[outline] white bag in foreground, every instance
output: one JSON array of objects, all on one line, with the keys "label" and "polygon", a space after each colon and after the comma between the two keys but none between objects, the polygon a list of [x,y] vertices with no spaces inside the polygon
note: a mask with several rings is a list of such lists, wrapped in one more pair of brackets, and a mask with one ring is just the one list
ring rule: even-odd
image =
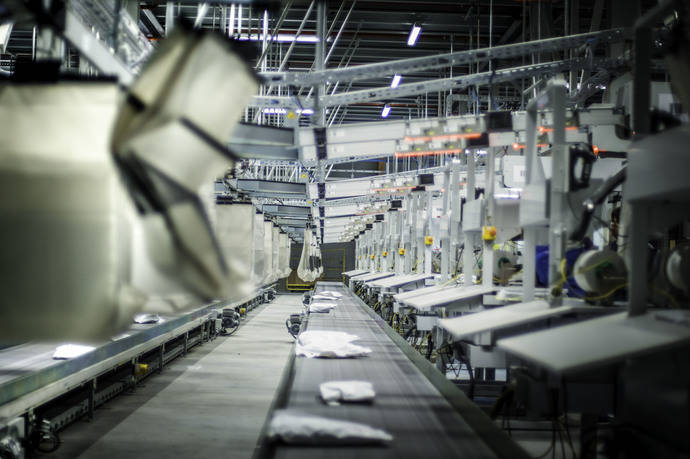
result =
[{"label": "white bag in foreground", "polygon": [[341,298],[320,294],[316,294],[311,297],[312,302],[313,301],[317,300],[316,301],[320,300],[324,301],[339,301],[340,299]]},{"label": "white bag in foreground", "polygon": [[287,444],[300,445],[328,445],[337,446],[382,444],[390,441],[394,438],[386,431],[374,428],[365,424],[337,420],[282,410],[277,410],[274,415],[268,428],[268,437],[273,441],[281,440]]},{"label": "white bag in foreground", "polygon": [[341,402],[372,402],[375,396],[375,392],[373,386],[370,382],[353,380],[355,381],[331,381],[320,384],[320,394],[322,399],[329,405],[337,405]]},{"label": "white bag in foreground", "polygon": [[295,355],[310,358],[318,357],[323,358],[346,358],[364,356],[371,353],[371,349],[366,347],[361,346],[351,343],[359,338],[358,336],[336,331],[306,331],[297,336]]},{"label": "white bag in foreground", "polygon": [[336,307],[336,303],[330,302],[314,302],[309,305],[309,313],[327,313]]}]

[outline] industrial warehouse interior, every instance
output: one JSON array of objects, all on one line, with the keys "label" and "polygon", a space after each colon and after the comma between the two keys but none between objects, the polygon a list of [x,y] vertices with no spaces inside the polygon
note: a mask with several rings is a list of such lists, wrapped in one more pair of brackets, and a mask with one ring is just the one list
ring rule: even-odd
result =
[{"label": "industrial warehouse interior", "polygon": [[438,458],[583,459],[690,458],[690,2],[686,0],[182,0],[0,0],[0,459],[63,458],[401,459]]}]

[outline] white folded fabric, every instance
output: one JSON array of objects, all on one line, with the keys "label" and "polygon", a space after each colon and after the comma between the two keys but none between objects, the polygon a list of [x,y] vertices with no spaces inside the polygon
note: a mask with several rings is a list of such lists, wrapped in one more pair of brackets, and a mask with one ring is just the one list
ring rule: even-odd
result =
[{"label": "white folded fabric", "polygon": [[336,331],[306,331],[297,336],[295,355],[310,358],[318,357],[323,358],[346,358],[364,356],[371,353],[371,349],[351,343],[359,338],[358,336]]},{"label": "white folded fabric", "polygon": [[312,301],[316,300],[335,301],[339,301],[341,298],[328,295],[318,294],[316,294],[311,297]]},{"label": "white folded fabric", "polygon": [[352,380],[350,381],[331,381],[323,383],[319,386],[321,398],[329,405],[337,405],[343,402],[369,402],[373,401],[375,394],[373,386],[370,382]]},{"label": "white folded fabric", "polygon": [[309,309],[310,313],[328,313],[337,306],[336,303],[328,302],[314,302],[309,305]]},{"label": "white folded fabric", "polygon": [[274,414],[268,429],[268,438],[274,441],[282,441],[288,444],[297,445],[324,445],[337,446],[378,444],[390,442],[393,438],[391,434],[383,430],[374,428],[368,425],[354,422],[331,419],[285,410],[278,410]]}]

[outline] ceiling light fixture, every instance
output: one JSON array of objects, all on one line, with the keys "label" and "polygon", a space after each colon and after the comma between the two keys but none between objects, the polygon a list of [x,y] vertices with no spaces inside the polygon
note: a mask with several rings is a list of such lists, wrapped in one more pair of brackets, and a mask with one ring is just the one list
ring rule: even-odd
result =
[{"label": "ceiling light fixture", "polygon": [[381,113],[381,117],[383,118],[387,118],[389,115],[391,111],[391,108],[389,104],[385,104]]},{"label": "ceiling light fixture", "polygon": [[237,24],[237,33],[238,37],[241,37],[242,33],[242,5],[238,5]]},{"label": "ceiling light fixture", "polygon": [[414,46],[416,43],[420,34],[422,29],[421,26],[415,23],[412,27],[409,34],[407,42],[408,47],[409,46]]},{"label": "ceiling light fixture", "polygon": [[[285,43],[297,42],[300,43],[317,43],[319,38],[314,35],[303,35],[297,36],[290,34],[277,34],[276,36],[268,35],[266,40],[271,41]],[[244,41],[264,41],[263,34],[253,34],[239,38],[239,40]]]},{"label": "ceiling light fixture", "polygon": [[401,75],[397,74],[393,77],[390,87],[393,88],[397,88],[399,85],[401,81]]},{"label": "ceiling light fixture", "polygon": [[235,4],[232,4],[231,7],[230,12],[229,25],[228,32],[228,36],[232,37],[234,33],[235,22],[236,18],[236,8]]}]

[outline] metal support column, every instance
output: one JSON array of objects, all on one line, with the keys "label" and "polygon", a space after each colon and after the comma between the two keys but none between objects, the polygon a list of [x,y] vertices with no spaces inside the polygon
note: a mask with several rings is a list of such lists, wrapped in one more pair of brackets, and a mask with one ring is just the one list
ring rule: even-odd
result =
[{"label": "metal support column", "polygon": [[[463,271],[464,279],[464,285],[469,286],[473,285],[474,250],[474,232],[464,231]],[[472,152],[467,155],[467,172],[466,195],[466,204],[474,200],[475,196],[475,164],[474,153]]]},{"label": "metal support column", "polygon": [[451,192],[450,187],[450,169],[444,170],[443,199],[443,204],[441,224],[441,282],[446,282],[450,276],[450,225],[449,204]]},{"label": "metal support column", "polygon": [[461,200],[459,188],[459,177],[460,161],[454,158],[451,163],[451,179],[449,189],[446,191],[449,192],[450,204],[449,224],[450,230],[450,260],[453,264],[451,271],[453,277],[457,275],[457,268],[458,262],[455,258],[457,255],[457,247],[459,243],[460,226],[461,222],[460,218]]},{"label": "metal support column", "polygon": [[637,201],[634,206],[630,205],[631,220],[630,218],[629,245],[628,250],[631,257],[637,257],[635,261],[628,264],[630,270],[628,274],[629,302],[629,307],[628,312],[629,316],[635,316],[644,314],[646,310],[648,291],[647,265],[644,261],[648,252],[649,228],[650,211],[648,206]]},{"label": "metal support column", "polygon": [[426,191],[425,196],[427,202],[426,211],[426,216],[424,224],[423,240],[424,248],[424,274],[431,274],[432,270],[432,257],[433,243],[426,244],[426,235],[432,236],[432,230],[433,197],[431,191]]},{"label": "metal support column", "polygon": [[568,205],[568,153],[565,141],[565,132],[566,90],[565,81],[559,80],[552,80],[548,87],[548,101],[553,111],[553,140],[551,149],[552,159],[552,169],[550,193],[549,249],[549,286],[552,287],[549,295],[550,303],[558,306],[562,300],[561,289],[554,289],[561,276],[560,269],[561,262],[565,257],[565,252],[567,236],[566,222]]},{"label": "metal support column", "polygon": [[[486,226],[494,225],[492,221],[494,210],[494,195],[495,173],[495,148],[489,147],[487,155],[487,166],[485,172],[485,186]],[[482,241],[483,245],[482,281],[482,285],[486,287],[491,287],[493,283],[494,252],[493,247],[493,241]]]},{"label": "metal support column", "polygon": [[[325,61],[326,35],[327,0],[319,0],[317,7],[317,36],[318,40],[316,44],[314,66],[316,72],[324,70]],[[325,83],[319,82],[315,87],[315,92],[313,121],[315,125],[320,127],[324,126],[325,120],[325,107],[323,107],[323,100],[325,93]]]}]

